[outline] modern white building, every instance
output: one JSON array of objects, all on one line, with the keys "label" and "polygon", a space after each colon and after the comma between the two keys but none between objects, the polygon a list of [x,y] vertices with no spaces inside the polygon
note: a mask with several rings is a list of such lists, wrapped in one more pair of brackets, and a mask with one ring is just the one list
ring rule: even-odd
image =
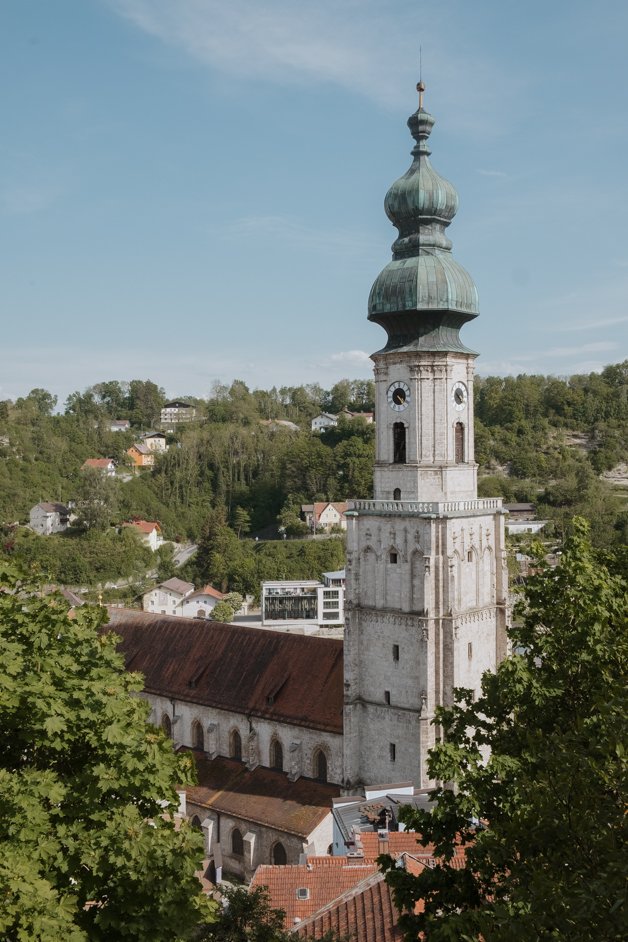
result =
[{"label": "modern white building", "polygon": [[[261,618],[263,627],[279,627],[284,628],[289,624],[303,627],[318,628],[342,625],[344,621],[344,602],[345,590],[343,585],[335,584],[332,577],[328,582],[319,582],[315,580],[271,581],[262,583],[261,602]],[[337,575],[330,572],[329,577]]]},{"label": "modern white building", "polygon": [[412,167],[390,188],[385,200],[385,211],[400,233],[393,246],[393,259],[375,280],[369,299],[369,319],[385,328],[387,340],[383,348],[373,355],[376,389],[376,453],[373,500],[354,501],[348,512],[347,597],[345,629],[344,787],[358,790],[373,782],[408,781],[419,787],[428,786],[427,753],[439,732],[432,724],[436,707],[452,703],[454,687],[467,687],[479,694],[482,673],[496,668],[506,651],[505,633],[508,600],[504,521],[501,499],[478,499],[473,431],[473,381],[475,353],[459,337],[460,328],[478,315],[477,291],[469,274],[453,259],[445,231],[458,207],[457,191],[430,166],[428,140],[435,120],[423,109],[421,85],[419,108],[407,121],[415,142]]}]

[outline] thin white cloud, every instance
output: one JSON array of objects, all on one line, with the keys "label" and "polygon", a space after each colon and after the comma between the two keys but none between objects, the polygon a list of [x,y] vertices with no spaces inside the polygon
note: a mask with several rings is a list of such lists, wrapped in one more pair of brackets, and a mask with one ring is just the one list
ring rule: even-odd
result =
[{"label": "thin white cloud", "polygon": [[[449,125],[478,136],[490,131],[502,134],[512,116],[511,100],[526,100],[523,93],[530,76],[515,76],[511,68],[507,74],[493,61],[469,47],[456,14],[444,5],[431,7],[428,19],[420,7],[406,9],[403,17],[390,15],[390,9],[380,0],[317,0],[316,4],[286,0],[192,0],[104,0],[113,10],[142,31],[179,50],[204,65],[239,80],[255,79],[283,84],[330,84],[358,93],[379,104],[397,109],[412,102],[417,75],[419,45],[423,46],[425,74],[438,74],[438,95]],[[474,84],[474,109],[469,109],[466,94],[470,74]]]},{"label": "thin white cloud", "polygon": [[331,354],[330,359],[333,363],[362,364],[368,363],[371,367],[371,358],[367,352],[360,350],[348,350],[350,351],[339,352]]},{"label": "thin white cloud", "polygon": [[271,239],[276,242],[281,241],[294,245],[326,251],[331,251],[334,255],[339,251],[362,255],[366,252],[381,253],[381,241],[368,236],[362,231],[339,229],[318,229],[306,225],[291,217],[279,215],[266,215],[239,218],[226,231],[227,236],[238,240],[263,237]]},{"label": "thin white cloud", "polygon": [[628,315],[604,318],[592,318],[588,321],[575,322],[570,324],[556,325],[543,328],[544,330],[554,332],[562,332],[569,333],[622,325],[623,324],[628,324]]},{"label": "thin white cloud", "polygon": [[509,179],[509,174],[505,172],[496,170],[482,169],[478,168],[476,172],[481,175],[488,177],[504,179]]}]

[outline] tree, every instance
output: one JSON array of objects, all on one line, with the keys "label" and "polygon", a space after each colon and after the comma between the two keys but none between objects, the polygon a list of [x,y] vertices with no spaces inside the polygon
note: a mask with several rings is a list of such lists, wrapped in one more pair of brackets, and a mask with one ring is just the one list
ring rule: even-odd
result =
[{"label": "tree", "polygon": [[284,928],[284,911],[271,908],[268,891],[264,886],[250,891],[243,887],[234,886],[226,890],[224,896],[226,905],[217,920],[205,929],[201,937],[202,942],[288,942],[295,937]]},{"label": "tree", "polygon": [[[481,697],[474,703],[470,691],[458,690],[455,706],[437,711],[444,738],[430,754],[430,776],[448,784],[434,790],[434,812],[406,812],[403,819],[421,834],[421,843],[435,845],[433,855],[442,862],[414,877],[389,863],[389,881],[403,910],[402,924],[406,939],[416,940],[420,931],[432,942],[456,939],[519,942],[551,940],[618,942],[625,937],[625,806],[626,788],[625,719],[628,702],[625,679],[628,662],[628,593],[619,565],[607,566],[592,548],[586,523],[578,519],[565,545],[560,566],[554,570],[545,567],[528,581],[525,600],[519,607],[520,624],[510,631],[514,654],[501,664],[496,674],[484,675]],[[467,866],[462,871],[449,866],[457,841],[467,845]],[[413,907],[416,900],[424,899],[424,912],[415,914]]]},{"label": "tree", "polygon": [[211,614],[212,620],[228,623],[232,622],[234,617],[234,609],[225,601],[221,599],[212,610]]},{"label": "tree", "polygon": [[22,580],[15,569],[0,563],[0,634],[3,656],[0,666],[0,893],[0,936],[5,940],[96,942],[114,939],[160,942],[189,938],[200,920],[212,917],[194,874],[202,856],[201,840],[185,822],[178,831],[163,807],[177,807],[176,786],[191,781],[191,766],[175,754],[162,732],[145,724],[149,707],[136,693],[142,688],[138,676],[126,673],[113,634],[99,632],[103,610],[83,606],[70,617],[62,596],[42,594],[37,587]]},{"label": "tree", "polygon": [[116,482],[96,468],[87,468],[81,472],[77,486],[75,506],[80,525],[87,529],[105,529],[110,525],[116,513],[117,497],[117,491]]}]

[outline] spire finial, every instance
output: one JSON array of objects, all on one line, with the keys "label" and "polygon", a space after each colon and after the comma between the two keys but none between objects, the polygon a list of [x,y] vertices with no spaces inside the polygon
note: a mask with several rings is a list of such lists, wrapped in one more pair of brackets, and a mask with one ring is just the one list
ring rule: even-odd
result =
[{"label": "spire finial", "polygon": [[419,94],[419,110],[423,110],[423,94],[425,90],[425,84],[420,80],[417,84],[416,88]]}]

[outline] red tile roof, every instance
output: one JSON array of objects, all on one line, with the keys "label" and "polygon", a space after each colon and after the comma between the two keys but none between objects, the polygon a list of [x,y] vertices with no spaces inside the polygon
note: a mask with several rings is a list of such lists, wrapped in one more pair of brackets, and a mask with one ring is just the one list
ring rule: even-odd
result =
[{"label": "red tile roof", "polygon": [[[310,916],[367,877],[377,872],[377,866],[374,861],[355,860],[345,857],[313,856],[307,858],[307,864],[286,866],[262,865],[256,871],[250,887],[265,886],[268,890],[272,907],[283,910],[286,915],[285,923],[287,928],[291,928],[296,918],[302,920]],[[297,893],[298,889],[307,889],[308,899],[299,899]]]},{"label": "red tile roof", "polygon": [[340,896],[296,927],[296,934],[302,938],[318,939],[331,930],[342,938],[349,937],[355,942],[395,942],[402,939],[402,934],[397,925],[398,912],[393,902],[392,895],[382,873],[374,873]]},{"label": "red tile roof", "polygon": [[343,688],[343,653],[341,640],[289,634],[239,625],[111,608],[109,627],[122,637],[120,649],[125,658],[127,669],[144,673],[146,691],[185,701],[198,703],[229,711],[342,734]]},{"label": "red tile roof", "polygon": [[85,460],[84,464],[82,465],[82,469],[89,468],[106,469],[110,467],[113,463],[111,459],[107,458],[90,458]]},{"label": "red tile roof", "polygon": [[140,520],[123,523],[123,526],[131,526],[137,528],[142,532],[148,534],[152,533],[154,529],[161,530],[160,526],[158,522],[152,522]]},{"label": "red tile roof", "polygon": [[186,788],[188,805],[197,805],[250,822],[273,828],[306,840],[312,832],[331,811],[332,799],[340,793],[339,787],[303,778],[290,782],[286,774],[260,766],[250,772],[242,762],[221,757],[210,759],[203,753],[194,751],[199,784]]}]

